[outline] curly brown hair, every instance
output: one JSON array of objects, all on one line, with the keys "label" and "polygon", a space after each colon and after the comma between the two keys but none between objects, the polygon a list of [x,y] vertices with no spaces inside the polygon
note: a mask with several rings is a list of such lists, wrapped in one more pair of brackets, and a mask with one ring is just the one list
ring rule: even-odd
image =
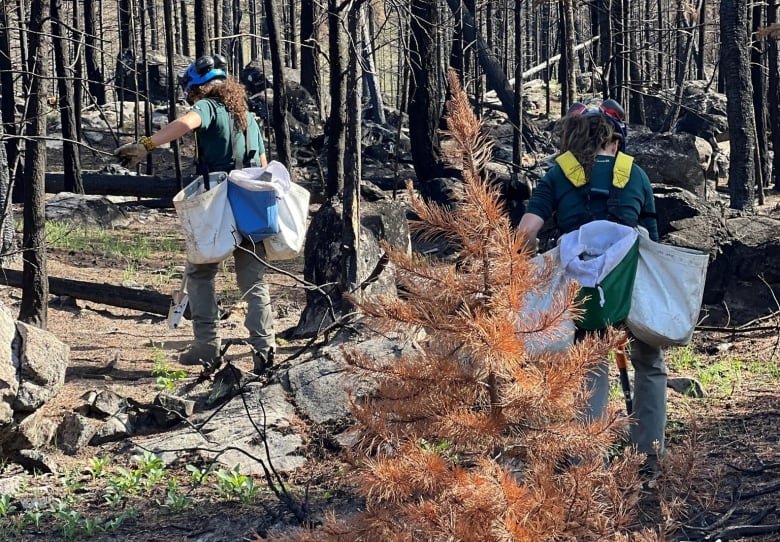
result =
[{"label": "curly brown hair", "polygon": [[247,130],[247,116],[248,108],[246,88],[233,77],[229,77],[224,80],[213,80],[203,85],[194,87],[190,90],[188,98],[194,103],[201,99],[208,98],[212,98],[220,101],[233,116],[242,131]]},{"label": "curly brown hair", "polygon": [[598,151],[619,138],[610,122],[604,116],[600,115],[568,115],[563,122],[560,149],[562,153],[568,151],[572,152],[589,177],[594,161],[595,156]]}]

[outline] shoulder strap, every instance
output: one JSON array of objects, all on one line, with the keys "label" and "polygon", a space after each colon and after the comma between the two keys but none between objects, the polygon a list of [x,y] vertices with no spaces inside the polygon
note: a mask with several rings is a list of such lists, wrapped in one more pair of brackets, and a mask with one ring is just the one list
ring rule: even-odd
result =
[{"label": "shoulder strap", "polygon": [[555,161],[560,167],[564,175],[569,181],[573,185],[578,188],[585,185],[588,182],[583,168],[571,151],[567,151],[556,158]]},{"label": "shoulder strap", "polygon": [[627,184],[630,178],[634,158],[631,156],[618,151],[613,168],[613,175],[612,186],[616,188],[623,189]]},{"label": "shoulder strap", "polygon": [[[257,148],[252,148],[248,135],[249,132],[248,127],[249,127],[250,113],[247,111],[247,130],[239,131],[236,121],[232,113],[229,113],[230,117],[231,137],[231,142],[234,164],[234,168],[239,169],[245,167],[251,167],[258,150]],[[238,147],[236,143],[237,135],[241,132],[244,137],[245,151],[242,157],[238,151]]]}]

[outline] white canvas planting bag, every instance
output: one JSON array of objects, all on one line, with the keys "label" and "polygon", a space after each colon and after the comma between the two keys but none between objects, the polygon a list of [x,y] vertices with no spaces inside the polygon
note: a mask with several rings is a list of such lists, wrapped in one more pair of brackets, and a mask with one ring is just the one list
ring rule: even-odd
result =
[{"label": "white canvas planting bag", "polygon": [[543,316],[552,309],[556,295],[563,295],[568,284],[564,269],[560,261],[560,250],[558,246],[549,251],[533,258],[531,262],[541,274],[546,264],[554,266],[553,272],[549,286],[545,291],[531,292],[526,295],[524,306],[516,318],[515,330],[524,335],[525,348],[528,353],[534,355],[545,353],[564,352],[570,348],[574,342],[576,327],[571,315],[566,315],[565,319],[555,328],[538,331],[528,331],[538,325]]},{"label": "white canvas planting bag", "polygon": [[263,240],[268,260],[281,260],[295,258],[303,248],[307,226],[307,219],[309,208],[310,194],[306,189],[292,182],[289,191],[281,196],[278,203],[278,209],[279,233]]},{"label": "white canvas planting bag", "polygon": [[696,250],[666,245],[652,241],[645,230],[640,228],[639,245],[639,259],[631,306],[626,322],[633,336],[650,345],[661,347],[686,344],[690,341],[699,316],[709,259],[708,255]]},{"label": "white canvas planting bag", "polygon": [[202,176],[199,177],[174,196],[173,201],[175,209],[184,233],[187,260],[195,264],[218,263],[229,257],[242,239],[237,230],[235,220],[227,196],[226,174],[221,172],[209,174],[209,189],[207,190]]}]

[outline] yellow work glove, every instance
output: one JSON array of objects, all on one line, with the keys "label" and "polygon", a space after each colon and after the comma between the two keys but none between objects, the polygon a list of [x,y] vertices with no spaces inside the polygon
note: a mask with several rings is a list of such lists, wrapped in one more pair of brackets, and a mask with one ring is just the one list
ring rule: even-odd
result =
[{"label": "yellow work glove", "polygon": [[118,159],[122,166],[131,169],[135,167],[140,162],[145,159],[148,152],[154,148],[151,138],[145,137],[138,142],[125,144],[119,147],[113,153]]}]

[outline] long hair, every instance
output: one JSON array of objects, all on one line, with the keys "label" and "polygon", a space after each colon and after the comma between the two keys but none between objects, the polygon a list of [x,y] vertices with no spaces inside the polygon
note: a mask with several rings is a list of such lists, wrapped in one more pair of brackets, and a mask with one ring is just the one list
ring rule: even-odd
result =
[{"label": "long hair", "polygon": [[232,77],[222,80],[215,80],[200,86],[194,87],[190,92],[189,97],[192,104],[203,98],[214,98],[221,102],[232,115],[242,131],[247,130],[247,115],[248,107],[246,90],[244,86]]},{"label": "long hair", "polygon": [[611,123],[600,114],[598,115],[569,115],[565,117],[563,122],[560,149],[562,153],[568,151],[572,152],[589,177],[594,161],[595,156],[598,151],[614,141],[617,136]]}]

